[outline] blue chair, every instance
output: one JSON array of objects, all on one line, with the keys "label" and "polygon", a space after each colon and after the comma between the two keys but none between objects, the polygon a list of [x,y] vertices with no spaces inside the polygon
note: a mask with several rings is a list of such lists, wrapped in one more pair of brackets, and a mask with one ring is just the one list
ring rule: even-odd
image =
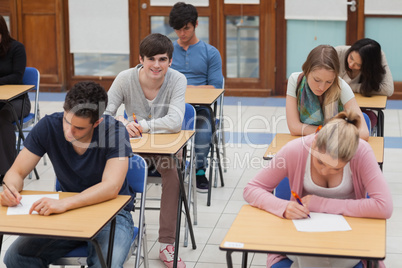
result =
[{"label": "blue chair", "polygon": [[[275,189],[274,191],[274,195],[279,198],[286,200],[290,200],[291,192],[289,182],[289,180],[286,176],[285,178],[281,180],[281,181]],[[289,258],[285,258],[271,266],[271,268],[289,268],[292,264],[293,263]],[[361,261],[357,264],[352,268],[363,268],[363,265]]]},{"label": "blue chair", "polygon": [[[140,195],[138,224],[135,228],[132,240],[132,245],[126,261],[134,254],[136,257],[135,266],[136,268],[140,267],[140,261],[143,257],[143,263],[145,268],[149,268],[148,258],[148,254],[146,234],[146,228],[144,211],[145,211],[147,176],[148,169],[146,161],[140,156],[134,154],[129,160],[129,168],[126,177],[130,186],[135,193]],[[70,252],[63,257],[53,262],[52,265],[69,266],[80,266],[83,268],[87,265],[86,260],[88,255],[87,246],[80,246]],[[56,190],[59,191],[60,187],[58,180],[56,178]]]},{"label": "blue chair", "polygon": [[363,115],[368,128],[369,133],[371,134],[372,130],[371,129],[371,121],[369,117],[366,113],[363,112]]},{"label": "blue chair", "polygon": [[[35,99],[33,112],[32,112],[20,120],[20,124],[22,128],[24,137],[40,119],[39,102],[39,95],[40,77],[40,73],[36,68],[32,67],[26,67],[23,78],[23,85],[35,85],[29,92],[35,92]],[[15,129],[17,136],[17,142],[16,147],[18,153],[22,148],[23,144],[21,143],[22,138],[19,134],[19,131],[14,121]],[[40,179],[35,167],[34,171],[36,178]],[[44,163],[46,166],[46,158],[44,158]],[[29,178],[31,178],[31,174],[30,176]]]},{"label": "blue chair", "polygon": [[31,92],[35,92],[35,101],[33,113],[31,113],[22,119],[22,128],[24,129],[30,126],[34,125],[38,122],[40,118],[39,105],[39,92],[40,78],[40,74],[38,70],[36,68],[32,67],[26,67],[25,72],[23,78],[23,84],[26,85],[35,85],[33,86],[35,87],[30,90]]}]

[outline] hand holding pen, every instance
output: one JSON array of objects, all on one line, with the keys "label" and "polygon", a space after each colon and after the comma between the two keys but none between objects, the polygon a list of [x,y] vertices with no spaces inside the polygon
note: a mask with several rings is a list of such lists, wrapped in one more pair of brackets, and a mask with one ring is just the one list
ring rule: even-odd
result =
[{"label": "hand holding pen", "polygon": [[134,122],[128,122],[124,124],[130,136],[130,138],[141,136],[142,138],[142,128],[139,124],[134,113],[133,114],[133,118]]},{"label": "hand holding pen", "polygon": [[[139,124],[136,117],[135,113],[133,113],[133,119],[136,124]],[[143,131],[139,130],[140,135],[142,138],[142,132]]]},{"label": "hand holding pen", "polygon": [[[298,194],[292,191],[291,190],[292,194],[296,200],[299,205],[303,206],[305,209],[305,207],[302,202]],[[310,215],[311,214],[307,214],[308,217],[311,218]]]},{"label": "hand holding pen", "polygon": [[2,183],[5,187],[11,194],[18,202],[18,205],[19,203],[22,207],[22,204],[18,199],[11,189],[7,186],[5,182],[3,181]]}]

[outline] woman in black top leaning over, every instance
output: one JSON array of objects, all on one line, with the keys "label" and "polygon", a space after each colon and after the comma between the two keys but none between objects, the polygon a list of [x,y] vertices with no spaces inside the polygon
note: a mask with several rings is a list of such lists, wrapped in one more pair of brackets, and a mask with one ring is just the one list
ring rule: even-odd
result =
[{"label": "woman in black top leaning over", "polygon": [[[23,77],[26,65],[26,54],[24,45],[13,39],[10,35],[4,18],[0,14],[0,85],[18,84],[22,84]],[[13,125],[14,119],[10,105],[0,101],[0,182],[2,182],[4,176],[13,163],[17,155],[16,148],[15,126]],[[11,103],[20,118],[20,112],[25,98],[23,110],[23,117],[29,114],[31,106],[27,93],[9,102]]]}]

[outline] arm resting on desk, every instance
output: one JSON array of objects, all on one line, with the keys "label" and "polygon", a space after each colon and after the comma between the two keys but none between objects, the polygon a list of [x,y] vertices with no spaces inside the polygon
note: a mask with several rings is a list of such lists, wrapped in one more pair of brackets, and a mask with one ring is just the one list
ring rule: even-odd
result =
[{"label": "arm resting on desk", "polygon": [[62,199],[65,207],[65,211],[81,207],[99,203],[115,198],[116,198],[122,186],[126,176],[128,168],[128,157],[121,157],[119,158],[112,158],[107,160],[105,168],[103,174],[101,182],[93,186],[88,188],[82,192],[74,196]]}]

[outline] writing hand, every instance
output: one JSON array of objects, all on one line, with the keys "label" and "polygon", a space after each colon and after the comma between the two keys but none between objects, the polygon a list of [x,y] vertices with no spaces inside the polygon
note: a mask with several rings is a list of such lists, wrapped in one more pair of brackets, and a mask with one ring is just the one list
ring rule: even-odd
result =
[{"label": "writing hand", "polygon": [[135,137],[140,137],[143,130],[143,129],[140,124],[139,124],[135,122],[131,122],[125,126],[129,134],[130,138]]},{"label": "writing hand", "polygon": [[299,219],[308,218],[308,216],[310,212],[307,208],[307,207],[301,205],[296,202],[292,201],[291,200],[288,204],[284,213],[284,217],[288,219]]},{"label": "writing hand", "polygon": [[35,211],[40,215],[49,216],[47,215],[58,213],[62,213],[66,211],[66,208],[62,200],[47,198],[45,197],[33,203],[32,207],[31,207],[29,212],[31,215],[33,211]]},{"label": "writing hand", "polygon": [[22,198],[22,197],[18,191],[11,185],[9,186],[11,187],[5,187],[7,186],[3,185],[3,191],[0,195],[1,199],[1,205],[10,207],[17,206]]}]

